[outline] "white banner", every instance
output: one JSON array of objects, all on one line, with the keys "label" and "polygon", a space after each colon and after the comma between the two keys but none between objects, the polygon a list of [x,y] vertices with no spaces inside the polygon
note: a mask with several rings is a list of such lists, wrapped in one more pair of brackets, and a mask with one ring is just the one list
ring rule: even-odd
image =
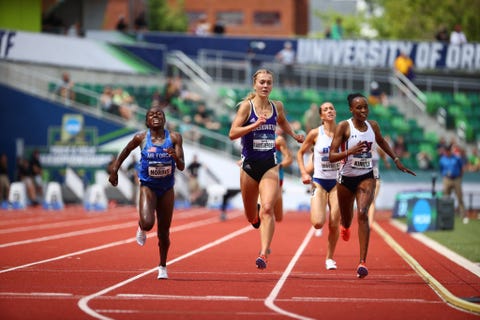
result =
[{"label": "white banner", "polygon": [[137,72],[134,67],[129,65],[114,54],[116,49],[104,42],[85,38],[80,38],[40,33],[31,33],[18,31],[4,30],[0,30],[0,59],[30,62],[35,63],[58,65],[67,67],[82,68],[100,70],[133,73]]},{"label": "white banner", "polygon": [[437,69],[480,71],[480,43],[469,43],[461,45],[451,45],[438,42],[383,41],[367,40],[342,40],[342,41],[318,39],[299,39],[297,46],[297,59],[299,63],[308,64],[315,64],[359,68],[369,67],[376,68],[391,68],[399,51],[402,51],[411,57],[415,64],[416,70]]}]

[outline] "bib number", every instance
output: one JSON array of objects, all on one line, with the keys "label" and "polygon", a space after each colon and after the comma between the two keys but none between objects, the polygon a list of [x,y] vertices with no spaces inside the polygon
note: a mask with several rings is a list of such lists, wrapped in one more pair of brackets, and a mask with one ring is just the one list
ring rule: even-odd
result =
[{"label": "bib number", "polygon": [[172,174],[172,167],[170,164],[156,163],[151,163],[148,168],[148,173],[150,177],[157,178],[162,178],[168,176]]}]

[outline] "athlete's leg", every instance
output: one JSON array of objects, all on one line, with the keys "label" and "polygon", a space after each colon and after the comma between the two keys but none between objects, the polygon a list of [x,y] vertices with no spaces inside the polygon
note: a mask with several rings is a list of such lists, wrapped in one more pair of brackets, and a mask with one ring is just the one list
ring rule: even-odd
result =
[{"label": "athlete's leg", "polygon": [[326,219],[327,193],[328,192],[317,183],[313,182],[313,186],[312,195],[310,201],[310,218],[312,225],[315,229],[320,229],[324,226]]},{"label": "athlete's leg", "polygon": [[371,205],[370,206],[368,211],[368,215],[369,225],[371,226],[374,221],[375,214],[376,208],[376,199],[378,195],[380,189],[380,185],[381,183],[380,179],[376,179],[376,185],[375,189],[374,198]]},{"label": "athlete's leg", "polygon": [[152,229],[155,223],[155,211],[156,207],[157,197],[154,191],[152,191],[149,187],[145,186],[140,186],[139,207],[139,224],[140,228],[144,231],[148,231]]},{"label": "athlete's leg", "polygon": [[351,191],[345,186],[341,184],[337,183],[336,187],[337,189],[337,198],[339,206],[341,219],[340,221],[341,225],[345,228],[349,228],[351,225],[353,217],[353,206],[355,198],[355,194]]},{"label": "athlete's leg", "polygon": [[373,201],[374,197],[375,188],[376,180],[373,178],[369,178],[360,182],[356,192],[357,212],[358,227],[359,227],[358,233],[360,249],[360,262],[365,262],[367,255],[369,242],[370,230],[368,219],[368,210]]},{"label": "athlete's leg", "polygon": [[326,258],[329,259],[333,259],[333,258],[338,240],[339,236],[340,216],[340,211],[338,201],[337,186],[335,186],[328,195],[328,201],[330,214],[329,217],[329,224],[328,222],[329,230],[328,241],[327,254]]},{"label": "athlete's leg", "polygon": [[256,222],[258,214],[257,213],[257,203],[259,196],[259,184],[242,169],[240,172],[240,186],[243,203],[246,217],[249,222],[252,223]]},{"label": "athlete's leg", "polygon": [[170,232],[170,228],[172,219],[174,206],[174,189],[172,188],[167,191],[160,197],[158,201],[156,210],[157,214],[157,229],[158,243],[160,259],[160,266],[166,266],[168,252],[170,245],[170,240],[169,236]]},{"label": "athlete's leg", "polygon": [[273,167],[264,174],[259,184],[259,188],[261,204],[260,214],[261,222],[260,228],[261,240],[261,247],[260,254],[266,256],[268,248],[270,248],[274,232],[275,226],[274,208],[275,204],[278,199],[279,186],[278,179],[278,167]]}]

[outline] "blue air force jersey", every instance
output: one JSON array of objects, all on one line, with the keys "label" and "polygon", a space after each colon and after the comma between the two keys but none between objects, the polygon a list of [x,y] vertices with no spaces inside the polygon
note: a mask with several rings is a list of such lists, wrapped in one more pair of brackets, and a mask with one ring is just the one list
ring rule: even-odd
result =
[{"label": "blue air force jersey", "polygon": [[165,149],[174,147],[168,130],[165,130],[165,138],[163,144],[159,145],[153,144],[151,140],[151,133],[148,128],[145,138],[144,145],[141,151],[140,168],[138,174],[139,180],[149,186],[167,188],[173,187],[175,182],[174,178],[174,174],[176,166],[174,158],[167,153]]}]

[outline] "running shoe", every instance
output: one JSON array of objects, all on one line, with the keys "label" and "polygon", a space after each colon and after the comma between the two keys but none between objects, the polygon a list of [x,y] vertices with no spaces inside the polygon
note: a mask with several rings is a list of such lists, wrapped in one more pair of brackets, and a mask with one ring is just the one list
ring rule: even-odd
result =
[{"label": "running shoe", "polygon": [[323,233],[323,229],[321,227],[320,229],[316,229],[315,232],[315,236],[317,237],[321,237]]},{"label": "running shoe", "polygon": [[256,260],[256,265],[258,269],[265,269],[267,265],[267,260],[265,256],[264,255],[260,255]]},{"label": "running shoe", "polygon": [[158,274],[157,279],[168,279],[167,268],[163,266],[159,266],[158,269]]},{"label": "running shoe", "polygon": [[364,262],[363,262],[359,264],[357,268],[357,277],[359,278],[363,278],[367,276],[368,274],[368,269],[365,264]]},{"label": "running shoe", "polygon": [[345,241],[349,241],[350,237],[350,229],[348,228],[346,228],[342,226],[340,228],[340,232],[341,238]]},{"label": "running shoe", "polygon": [[251,223],[254,228],[257,229],[260,227],[261,219],[260,221],[259,213],[260,209],[260,205],[261,204],[257,203],[257,221],[255,223]]},{"label": "running shoe", "polygon": [[137,243],[141,246],[145,246],[144,245],[146,241],[146,232],[141,229],[140,226],[138,226],[136,234],[136,239]]},{"label": "running shoe", "polygon": [[332,259],[327,259],[325,262],[326,269],[329,270],[336,270],[337,268],[336,263],[337,262]]}]

